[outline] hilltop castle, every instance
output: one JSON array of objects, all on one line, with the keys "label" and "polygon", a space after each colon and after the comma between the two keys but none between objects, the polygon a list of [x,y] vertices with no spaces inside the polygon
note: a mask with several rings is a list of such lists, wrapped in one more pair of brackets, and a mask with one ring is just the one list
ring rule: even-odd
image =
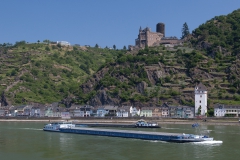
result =
[{"label": "hilltop castle", "polygon": [[140,26],[138,37],[139,38],[135,39],[135,46],[129,45],[129,49],[132,50],[136,48],[143,48],[146,46],[157,46],[161,44],[168,44],[177,45],[181,44],[182,41],[180,40],[176,37],[165,37],[165,24],[163,23],[158,23],[156,26],[156,32],[152,32],[150,28],[148,27],[147,27],[144,29],[143,30]]}]

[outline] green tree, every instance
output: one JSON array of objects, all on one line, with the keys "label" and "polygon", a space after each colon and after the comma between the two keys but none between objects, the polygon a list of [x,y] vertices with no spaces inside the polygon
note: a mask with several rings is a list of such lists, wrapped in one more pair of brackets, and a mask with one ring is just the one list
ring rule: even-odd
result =
[{"label": "green tree", "polygon": [[200,115],[201,113],[201,105],[198,109],[197,115]]},{"label": "green tree", "polygon": [[215,116],[214,115],[214,110],[215,109],[211,108],[207,111],[207,115],[211,117]]},{"label": "green tree", "polygon": [[126,50],[127,49],[125,45],[123,48],[123,50]]},{"label": "green tree", "polygon": [[113,48],[115,51],[116,49],[116,45],[114,43]]},{"label": "green tree", "polygon": [[49,44],[50,42],[51,41],[47,39],[42,41],[45,42],[43,43]]},{"label": "green tree", "polygon": [[50,51],[50,50],[49,46],[46,46],[45,49],[46,51]]},{"label": "green tree", "polygon": [[16,70],[12,70],[11,72],[11,76],[15,76],[17,74]]},{"label": "green tree", "polygon": [[18,43],[18,40],[15,44],[15,46],[25,45],[26,43],[26,41],[19,41]]},{"label": "green tree", "polygon": [[59,42],[57,45],[58,48],[61,48],[61,44]]},{"label": "green tree", "polygon": [[188,26],[186,22],[183,24],[182,32],[182,36],[181,39],[182,39],[189,35],[190,34]]},{"label": "green tree", "polygon": [[99,48],[99,45],[97,44],[96,43],[95,48]]}]

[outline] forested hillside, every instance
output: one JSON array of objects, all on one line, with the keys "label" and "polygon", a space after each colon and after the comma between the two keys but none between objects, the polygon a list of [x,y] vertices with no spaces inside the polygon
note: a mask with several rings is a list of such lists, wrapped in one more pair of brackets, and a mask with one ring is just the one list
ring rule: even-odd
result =
[{"label": "forested hillside", "polygon": [[72,46],[66,47],[54,44],[44,43],[29,44],[24,41],[15,43],[15,45],[7,44],[2,44],[0,48],[1,69],[0,78],[0,92],[4,94],[9,104],[22,104],[31,102],[46,103],[58,102],[67,97],[73,97],[79,92],[79,87],[88,77],[92,75],[103,65],[108,61],[112,61],[121,51],[87,47]]},{"label": "forested hillside", "polygon": [[[240,52],[240,9],[234,11],[226,16],[222,15],[223,16],[217,16],[203,24],[193,31],[191,42],[194,46],[200,46],[206,49],[207,49],[207,53],[210,54],[214,51],[216,51],[215,57],[219,58],[223,57],[222,56],[221,52],[228,52],[232,54],[233,55],[238,55]],[[225,49],[222,50],[215,50],[220,47]],[[204,46],[204,43],[208,43],[209,44]]]}]

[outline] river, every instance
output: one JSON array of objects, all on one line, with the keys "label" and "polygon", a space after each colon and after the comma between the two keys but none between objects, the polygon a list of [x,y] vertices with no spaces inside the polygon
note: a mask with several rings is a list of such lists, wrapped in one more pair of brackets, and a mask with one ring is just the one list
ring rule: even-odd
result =
[{"label": "river", "polygon": [[209,132],[210,136],[217,140],[223,141],[223,144],[209,144],[187,143],[183,144],[144,140],[109,137],[61,133],[46,132],[42,131],[45,122],[0,122],[0,157],[4,160],[14,160],[18,159],[25,160],[46,160],[48,159],[67,160],[114,160],[190,160],[196,159],[203,160],[235,160],[240,159],[240,126],[201,125],[198,130],[193,128],[188,124],[183,125],[175,124],[163,124],[161,129],[140,129],[143,130],[149,130],[158,132],[189,133],[197,134],[201,132]]}]

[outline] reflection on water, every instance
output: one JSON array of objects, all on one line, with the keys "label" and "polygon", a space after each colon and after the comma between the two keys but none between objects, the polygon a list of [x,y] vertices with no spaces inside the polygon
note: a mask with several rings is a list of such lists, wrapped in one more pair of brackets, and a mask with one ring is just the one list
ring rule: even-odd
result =
[{"label": "reflection on water", "polygon": [[[61,133],[47,132],[42,131],[43,123],[4,122],[0,122],[0,153],[1,157],[7,157],[4,159],[35,159],[33,160],[42,159],[57,159],[61,160],[66,159],[82,159],[86,160],[97,159],[101,160],[106,159],[123,160],[127,159],[147,160],[145,159],[155,160],[164,159],[168,160],[172,159],[177,160],[196,159],[213,160],[236,159],[236,157],[240,156],[239,150],[240,146],[240,131],[239,126],[201,126],[200,130],[210,131],[208,134],[216,140],[223,141],[223,143],[208,144],[206,143],[189,143],[183,144],[144,140],[109,137]],[[195,134],[199,131],[188,125],[172,125],[164,124],[160,129],[142,129],[158,132],[189,133],[193,133]]]}]

